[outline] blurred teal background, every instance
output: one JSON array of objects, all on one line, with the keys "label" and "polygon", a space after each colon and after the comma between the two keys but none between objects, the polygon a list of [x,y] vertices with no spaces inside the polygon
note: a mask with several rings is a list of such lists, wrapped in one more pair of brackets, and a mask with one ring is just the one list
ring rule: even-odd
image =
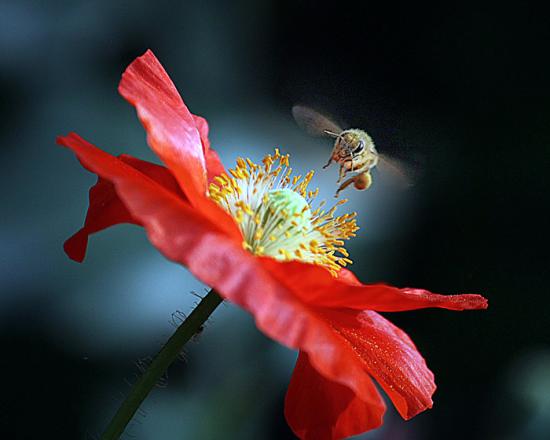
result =
[{"label": "blurred teal background", "polygon": [[[162,258],[136,226],[119,226],[92,237],[87,261],[80,266],[63,255],[62,242],[83,224],[88,190],[96,178],[83,170],[71,154],[55,145],[55,136],[73,130],[108,151],[154,160],[134,111],[115,91],[123,69],[150,47],[168,71],[191,110],[210,121],[212,143],[228,166],[240,155],[258,159],[276,146],[291,154],[295,170],[321,169],[331,148],[325,141],[308,138],[291,120],[290,109],[297,101],[319,107],[371,133],[380,151],[393,154],[421,170],[416,186],[408,192],[397,192],[375,176],[374,188],[365,193],[347,192],[362,228],[360,237],[349,246],[360,279],[427,288],[440,293],[479,292],[490,298],[489,311],[457,313],[434,309],[389,316],[411,335],[436,376],[435,408],[406,423],[390,405],[383,428],[364,437],[371,439],[550,439],[550,316],[548,237],[548,184],[550,126],[549,29],[545,15],[530,3],[421,6],[415,3],[276,1],[128,2],[0,1],[0,139],[1,143],[0,308],[3,389],[0,400],[0,438],[97,438],[148,357],[154,355],[169,336],[180,313],[188,313],[205,288],[184,269]],[[248,314],[228,303],[219,309],[158,389],[150,395],[124,437],[130,439],[293,439],[283,417],[283,399],[296,354],[259,334]],[[337,169],[315,174],[323,196],[332,199]]]}]

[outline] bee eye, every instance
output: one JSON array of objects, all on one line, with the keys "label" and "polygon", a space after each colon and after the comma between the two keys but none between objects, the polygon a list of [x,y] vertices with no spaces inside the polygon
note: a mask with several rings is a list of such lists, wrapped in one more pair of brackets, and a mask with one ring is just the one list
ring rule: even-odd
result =
[{"label": "bee eye", "polygon": [[358,154],[363,151],[364,147],[364,143],[363,141],[359,141],[359,145],[354,149],[352,153],[354,154]]}]

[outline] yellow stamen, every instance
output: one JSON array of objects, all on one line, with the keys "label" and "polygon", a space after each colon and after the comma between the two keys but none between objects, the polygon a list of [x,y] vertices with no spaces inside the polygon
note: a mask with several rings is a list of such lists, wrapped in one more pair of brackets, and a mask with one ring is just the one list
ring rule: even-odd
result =
[{"label": "yellow stamen", "polygon": [[244,241],[243,248],[257,255],[263,255],[282,260],[297,260],[321,266],[327,269],[331,274],[337,275],[339,269],[353,262],[344,246],[344,241],[354,236],[358,228],[355,222],[356,212],[335,216],[336,209],[348,200],[340,200],[326,212],[323,208],[326,202],[321,202],[315,210],[311,210],[311,202],[319,195],[319,189],[311,190],[307,189],[315,172],[310,171],[304,175],[292,176],[288,154],[283,155],[275,148],[275,153],[264,157],[260,166],[248,158],[238,158],[236,167],[225,174],[215,177],[209,188],[210,198],[231,214],[241,229]]}]

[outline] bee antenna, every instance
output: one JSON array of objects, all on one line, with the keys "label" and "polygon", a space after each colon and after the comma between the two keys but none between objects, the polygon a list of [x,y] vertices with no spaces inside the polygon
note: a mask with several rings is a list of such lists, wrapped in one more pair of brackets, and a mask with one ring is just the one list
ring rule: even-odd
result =
[{"label": "bee antenna", "polygon": [[324,133],[330,136],[335,138],[339,138],[340,136],[340,134],[335,133],[329,130],[323,130]]}]

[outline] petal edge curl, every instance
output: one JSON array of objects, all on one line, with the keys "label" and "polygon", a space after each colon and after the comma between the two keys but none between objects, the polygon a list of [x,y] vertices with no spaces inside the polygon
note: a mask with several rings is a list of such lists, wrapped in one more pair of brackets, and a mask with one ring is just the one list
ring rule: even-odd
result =
[{"label": "petal edge curl", "polygon": [[360,357],[366,370],[382,387],[392,401],[398,411],[404,419],[409,419],[421,412],[433,406],[432,396],[436,389],[433,373],[429,370],[424,359],[406,333],[377,313],[372,311],[354,312],[343,310],[328,310],[322,313],[338,334],[350,344],[355,355]]},{"label": "petal edge curl", "polygon": [[133,61],[127,68],[123,74],[119,86],[119,92],[127,101],[135,107],[139,117],[147,133],[147,139],[150,146],[173,173],[185,193],[192,203],[199,197],[203,197],[207,191],[207,176],[205,159],[199,132],[196,126],[194,117],[187,108],[172,81],[152,51],[147,50],[145,54]]},{"label": "petal edge curl", "polygon": [[305,440],[333,440],[350,437],[379,427],[382,423],[386,406],[376,387],[371,381],[371,390],[372,398],[367,402],[360,399],[348,388],[324,377],[312,366],[306,353],[300,351],[285,398],[285,415],[289,425],[298,437]]},{"label": "petal edge curl", "polygon": [[218,176],[225,172],[225,169],[216,151],[211,148],[208,136],[209,134],[209,127],[205,118],[196,115],[192,115],[194,119],[196,126],[199,131],[206,163],[208,182],[211,183],[214,179],[214,177]]},{"label": "petal edge curl", "polygon": [[[96,184],[89,189],[89,205],[83,227],[64,242],[64,249],[67,255],[75,261],[80,262],[84,260],[87,248],[89,236],[112,226],[124,223],[142,225],[128,211],[122,200],[117,196],[113,183],[99,176]],[[126,155],[120,155],[119,159],[181,197],[185,198],[173,176],[167,168]],[[57,142],[62,144],[66,141],[59,137]]]},{"label": "petal edge curl", "polygon": [[362,284],[351,271],[342,268],[338,278],[333,277],[321,267],[295,261],[276,264],[269,259],[264,259],[263,263],[265,267],[290,288],[305,302],[318,307],[335,308],[347,308],[357,310],[371,310],[381,312],[392,312],[413,310],[425,308],[442,308],[457,311],[465,310],[484,309],[488,307],[487,299],[480,295],[472,294],[443,295],[432,293],[424,289],[404,288],[399,288],[380,283],[374,284]]}]

